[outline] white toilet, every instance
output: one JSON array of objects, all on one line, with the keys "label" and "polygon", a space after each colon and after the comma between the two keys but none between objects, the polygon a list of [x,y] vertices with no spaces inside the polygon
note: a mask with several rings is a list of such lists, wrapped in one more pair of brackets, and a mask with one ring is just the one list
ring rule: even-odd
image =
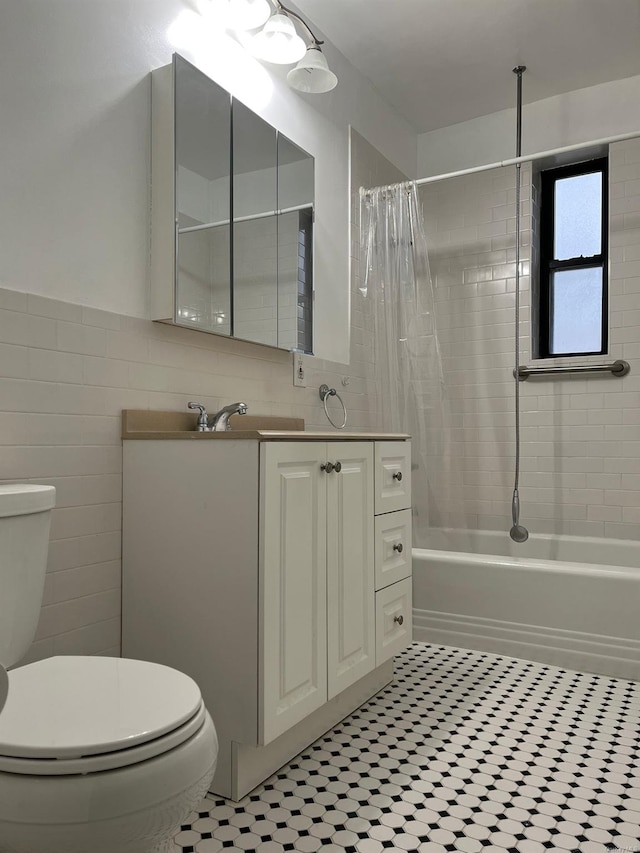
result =
[{"label": "white toilet", "polygon": [[[218,747],[215,729],[196,684],[189,677],[170,668],[148,662],[106,657],[54,657],[11,670],[8,675],[8,696],[2,710],[7,683],[0,669],[0,853],[167,853],[173,849],[172,836],[207,791],[215,769]],[[55,489],[45,485],[0,486],[0,663],[7,667],[17,663],[27,650],[37,627],[45,573],[51,510],[55,501]]]}]

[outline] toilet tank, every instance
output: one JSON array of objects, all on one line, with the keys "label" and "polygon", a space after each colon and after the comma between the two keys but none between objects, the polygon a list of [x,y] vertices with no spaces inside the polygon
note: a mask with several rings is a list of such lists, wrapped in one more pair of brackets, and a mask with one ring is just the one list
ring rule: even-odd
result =
[{"label": "toilet tank", "polygon": [[55,504],[55,488],[51,486],[22,484],[0,486],[0,663],[7,667],[17,663],[27,651],[33,639],[39,618],[47,560],[51,512]]}]

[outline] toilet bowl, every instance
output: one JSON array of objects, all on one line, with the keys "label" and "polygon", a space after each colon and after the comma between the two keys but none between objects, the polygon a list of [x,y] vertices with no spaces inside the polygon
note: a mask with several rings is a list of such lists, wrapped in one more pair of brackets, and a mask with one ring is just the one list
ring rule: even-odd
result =
[{"label": "toilet bowl", "polygon": [[0,485],[0,853],[167,853],[173,850],[172,837],[209,788],[216,766],[218,747],[216,732],[194,680],[170,668],[149,662],[105,657],[54,657],[11,670],[26,653],[34,636],[40,612],[48,548],[51,511],[55,503],[55,487],[30,484]]},{"label": "toilet bowl", "polygon": [[215,769],[218,748],[215,729],[195,683],[188,676],[162,665],[127,659],[92,657],[54,657],[10,671],[8,699],[0,718],[0,852],[5,853],[154,853],[173,850],[171,838],[208,789]]}]

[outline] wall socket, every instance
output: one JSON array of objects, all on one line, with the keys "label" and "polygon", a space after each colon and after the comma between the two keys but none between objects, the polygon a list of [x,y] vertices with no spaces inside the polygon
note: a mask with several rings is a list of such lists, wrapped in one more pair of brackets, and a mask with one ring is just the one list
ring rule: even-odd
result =
[{"label": "wall socket", "polygon": [[304,354],[297,352],[292,352],[293,360],[292,358],[293,368],[293,385],[297,387],[306,387],[306,376],[304,360]]}]

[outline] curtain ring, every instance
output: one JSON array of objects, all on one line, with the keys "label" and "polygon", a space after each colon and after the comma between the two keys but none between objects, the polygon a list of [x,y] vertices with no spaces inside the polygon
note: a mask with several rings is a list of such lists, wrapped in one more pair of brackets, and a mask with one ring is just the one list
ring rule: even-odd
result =
[{"label": "curtain ring", "polygon": [[[319,389],[319,396],[323,403],[325,413],[332,426],[337,429],[344,429],[347,423],[347,412],[346,407],[341,397],[336,392],[335,388],[329,388],[327,384],[322,384]],[[335,396],[342,406],[344,415],[342,424],[338,425],[332,419],[327,408],[327,399],[332,396]]]}]

